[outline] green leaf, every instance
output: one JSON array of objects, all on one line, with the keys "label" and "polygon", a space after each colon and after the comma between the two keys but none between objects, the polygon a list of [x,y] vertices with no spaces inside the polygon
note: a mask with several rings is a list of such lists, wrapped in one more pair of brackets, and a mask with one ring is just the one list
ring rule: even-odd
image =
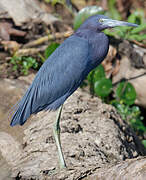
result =
[{"label": "green leaf", "polygon": [[144,18],[145,20],[144,16],[145,18],[144,11],[140,9],[138,9],[132,13],[128,18],[128,22],[133,23],[140,24],[144,23]]},{"label": "green leaf", "polygon": [[137,27],[131,30],[131,34],[139,33],[140,32],[146,29],[146,24],[142,24]]},{"label": "green leaf", "polygon": [[119,20],[121,20],[121,17],[119,12],[118,12],[116,7],[115,6],[116,0],[109,0],[108,3],[109,9],[111,16],[111,18]]},{"label": "green leaf", "polygon": [[93,15],[100,14],[104,14],[105,11],[104,11],[102,7],[96,6],[88,6],[84,8],[79,11],[74,20],[74,25],[73,23],[74,30],[77,30],[84,21],[89,17]]},{"label": "green leaf", "polygon": [[129,34],[128,39],[133,40],[141,41],[146,40],[146,34],[138,34],[140,35],[136,34],[132,34],[134,35],[130,35]]},{"label": "green leaf", "polygon": [[93,80],[94,70],[93,70],[88,74],[87,79],[90,84],[94,83],[93,82]]},{"label": "green leaf", "polygon": [[146,149],[146,140],[142,140],[142,143]]},{"label": "green leaf", "polygon": [[35,68],[34,69],[38,68],[38,63],[36,59],[32,57],[28,56],[22,56],[16,57],[18,56],[14,56],[10,59],[12,60],[10,61],[13,65],[13,70],[18,70],[18,66],[19,67],[19,71],[23,73],[25,75],[27,75],[29,71],[27,71],[31,68]]},{"label": "green leaf", "polygon": [[128,18],[128,22],[131,23],[135,23],[136,21],[136,16],[133,12]]},{"label": "green leaf", "polygon": [[90,85],[90,90],[91,94],[94,94],[94,83],[104,77],[105,77],[105,73],[104,68],[101,64],[93,70],[88,74],[87,79]]},{"label": "green leaf", "polygon": [[105,77],[105,73],[104,68],[100,63],[100,65],[90,72],[87,78],[89,82],[96,82],[96,81],[101,79],[101,78]]},{"label": "green leaf", "polygon": [[125,104],[130,105],[134,104],[136,97],[136,93],[135,89],[132,84],[128,82],[129,83],[125,82],[120,82],[122,83],[119,83],[117,88],[116,91],[116,96],[122,100]]},{"label": "green leaf", "polygon": [[107,97],[110,93],[112,89],[112,83],[110,79],[103,78],[95,82],[94,86],[94,90],[97,95],[103,98],[103,97]]},{"label": "green leaf", "polygon": [[46,49],[44,55],[46,59],[53,53],[60,44],[55,42],[51,43]]},{"label": "green leaf", "polygon": [[126,38],[126,37],[128,33],[127,31],[131,29],[131,27],[125,27],[127,26],[123,27],[116,27],[113,29],[108,29],[104,30],[104,33],[110,36],[114,36],[113,37],[117,38],[121,37],[119,38]]},{"label": "green leaf", "polygon": [[115,37],[115,32],[108,29],[105,29],[104,32],[106,35]]},{"label": "green leaf", "polygon": [[22,57],[19,57],[15,56],[16,65],[17,64],[22,64]]},{"label": "green leaf", "polygon": [[65,5],[63,4],[65,4],[65,0],[45,0],[46,3],[50,3],[54,6],[58,3]]},{"label": "green leaf", "polygon": [[125,38],[126,31],[127,31],[126,27],[117,27],[114,29],[115,33],[116,34],[120,37]]},{"label": "green leaf", "polygon": [[94,83],[102,78],[106,77],[105,76],[105,74],[104,67],[100,64],[99,66],[95,68],[93,76],[93,79]]},{"label": "green leaf", "polygon": [[14,58],[12,57],[10,61],[10,63],[15,64],[16,64],[16,62]]},{"label": "green leaf", "polygon": [[38,63],[36,61],[33,65],[33,68],[36,69],[38,68]]},{"label": "green leaf", "polygon": [[22,64],[25,69],[28,69],[28,65],[27,61],[23,61]]},{"label": "green leaf", "polygon": [[28,75],[28,69],[22,69],[21,71],[24,75]]},{"label": "green leaf", "polygon": [[93,94],[94,94],[94,80],[93,76],[94,74],[94,70],[93,70],[88,74],[87,79],[90,86],[90,93]]},{"label": "green leaf", "polygon": [[12,69],[14,70],[12,71],[16,71],[18,68],[17,64],[16,66],[15,64]]}]

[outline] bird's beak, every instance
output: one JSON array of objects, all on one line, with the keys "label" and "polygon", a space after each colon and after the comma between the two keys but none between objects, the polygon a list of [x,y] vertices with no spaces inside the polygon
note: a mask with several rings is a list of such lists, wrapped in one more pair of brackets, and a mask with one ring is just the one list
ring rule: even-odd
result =
[{"label": "bird's beak", "polygon": [[113,28],[111,27],[122,26],[127,26],[138,27],[138,25],[136,24],[126,22],[122,21],[115,20],[109,19],[102,19],[102,24],[108,26],[110,29],[110,27]]}]

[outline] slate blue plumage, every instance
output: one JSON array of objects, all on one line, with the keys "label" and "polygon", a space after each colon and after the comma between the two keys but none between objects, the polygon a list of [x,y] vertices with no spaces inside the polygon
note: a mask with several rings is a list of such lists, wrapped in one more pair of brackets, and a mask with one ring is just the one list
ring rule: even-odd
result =
[{"label": "slate blue plumage", "polygon": [[18,124],[23,125],[28,118],[31,114],[36,113],[42,110],[55,110],[79,87],[81,83],[92,69],[96,67],[103,60],[106,55],[108,51],[108,46],[109,42],[107,36],[102,32],[98,33],[94,32],[94,25],[92,30],[91,30],[88,22],[88,28],[81,28],[73,35],[64,41],[55,51],[45,62],[40,69],[37,74],[33,82],[20,102],[17,110],[12,117],[11,126]]},{"label": "slate blue plumage", "polygon": [[11,126],[18,124],[23,125],[28,118],[31,114],[36,113],[42,110],[56,110],[59,106],[63,104],[66,99],[77,89],[88,74],[88,73],[102,62],[107,54],[109,46],[109,42],[108,38],[101,30],[119,25],[121,26],[125,25],[132,26],[137,26],[137,25],[120,21],[112,20],[102,15],[96,15],[87,19],[76,32],[62,43],[48,59],[47,59],[38,72],[33,82],[20,102],[17,109],[12,118]]}]

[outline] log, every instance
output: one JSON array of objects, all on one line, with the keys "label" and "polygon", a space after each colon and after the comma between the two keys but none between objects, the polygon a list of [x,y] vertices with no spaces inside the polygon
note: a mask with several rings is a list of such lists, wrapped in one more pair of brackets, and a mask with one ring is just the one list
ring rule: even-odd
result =
[{"label": "log", "polygon": [[[67,165],[69,169],[60,172],[58,165],[58,158],[52,130],[53,124],[56,117],[56,112],[42,112],[31,117],[28,121],[29,123],[24,126],[24,135],[23,142],[18,142],[14,135],[8,133],[8,136],[12,136],[12,138],[6,137],[0,139],[0,150],[3,156],[11,167],[12,177],[20,177],[23,179],[40,179],[57,177],[54,179],[67,179],[64,177],[69,177],[69,179],[79,179],[74,177],[84,177],[84,174],[93,174],[96,169],[109,165],[117,164],[119,162],[124,163],[125,160],[135,158],[141,155],[145,155],[146,151],[136,135],[126,122],[124,122],[116,111],[112,106],[104,104],[96,97],[92,98],[87,92],[84,92],[79,89],[65,103],[61,120],[61,138],[63,150]],[[20,83],[19,87],[23,87],[24,82],[20,80],[16,84]],[[3,152],[1,147],[8,150]],[[14,85],[13,80],[9,82]],[[16,158],[16,151],[19,152]],[[11,153],[8,152],[10,147]],[[19,125],[16,129],[20,129]],[[17,151],[15,144],[17,144]]]}]

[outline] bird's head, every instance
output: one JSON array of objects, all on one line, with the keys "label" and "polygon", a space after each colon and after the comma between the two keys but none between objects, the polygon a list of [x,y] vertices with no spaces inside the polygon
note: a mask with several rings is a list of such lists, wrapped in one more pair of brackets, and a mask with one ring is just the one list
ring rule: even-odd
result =
[{"label": "bird's head", "polygon": [[131,26],[136,27],[139,25],[135,24],[122,21],[114,20],[113,20],[103,15],[96,15],[89,17],[80,27],[80,29],[88,29],[96,31],[101,31],[108,28],[112,28],[118,26]]}]

